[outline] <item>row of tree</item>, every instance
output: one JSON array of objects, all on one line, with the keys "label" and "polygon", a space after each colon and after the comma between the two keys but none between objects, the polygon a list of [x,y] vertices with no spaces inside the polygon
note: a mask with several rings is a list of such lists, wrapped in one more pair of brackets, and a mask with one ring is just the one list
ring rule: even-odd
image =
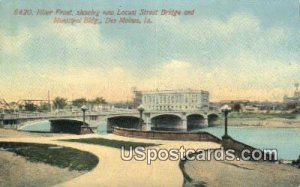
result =
[{"label": "row of tree", "polygon": [[[60,97],[56,97],[52,102],[52,108],[55,109],[64,109],[68,106],[72,106],[80,108],[81,106],[86,105],[93,107],[99,105],[107,104],[107,101],[102,97],[96,97],[95,99],[89,100],[85,98],[80,98],[76,99],[71,102],[67,102],[69,101],[65,98]],[[51,103],[42,103],[41,105],[37,105],[31,102],[28,102],[23,105],[18,107],[22,110],[29,111],[50,111],[51,109]]]},{"label": "row of tree", "polygon": [[85,98],[79,98],[72,101],[72,105],[77,107],[81,107],[83,105],[88,105],[92,106],[104,104],[107,104],[107,101],[102,97],[98,97],[92,100],[88,100]]}]

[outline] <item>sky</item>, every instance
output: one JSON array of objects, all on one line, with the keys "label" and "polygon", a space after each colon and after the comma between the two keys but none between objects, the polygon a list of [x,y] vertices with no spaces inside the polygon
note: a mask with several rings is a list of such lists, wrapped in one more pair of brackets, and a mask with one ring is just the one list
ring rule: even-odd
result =
[{"label": "sky", "polygon": [[[136,86],[138,90],[171,89],[183,89],[187,88],[205,90],[210,91],[210,101],[216,101],[234,99],[243,99],[261,101],[282,101],[284,94],[292,95],[294,90],[293,85],[300,80],[300,0],[248,0],[192,0],[188,1],[180,0],[154,0],[150,1],[130,0],[101,1],[87,0],[76,0],[71,2],[66,0],[0,0],[0,97],[8,101],[16,101],[20,99],[47,99],[47,94],[49,89],[51,98],[58,96],[65,97],[71,100],[81,97],[92,98],[101,96],[110,101],[124,101],[132,98],[131,88]],[[194,10],[194,16],[151,16],[152,24],[92,24],[52,24],[53,16],[19,16],[13,15],[14,11],[21,8],[34,10],[38,9],[91,10],[118,10],[163,9]],[[105,17],[100,15],[101,20]]]}]

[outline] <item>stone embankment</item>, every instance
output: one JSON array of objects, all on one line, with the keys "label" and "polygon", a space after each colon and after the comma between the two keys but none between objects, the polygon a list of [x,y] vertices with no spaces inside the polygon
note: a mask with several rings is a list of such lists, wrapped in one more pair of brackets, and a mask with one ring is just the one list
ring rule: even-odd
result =
[{"label": "stone embankment", "polygon": [[142,131],[133,129],[129,129],[117,127],[113,127],[113,134],[121,136],[139,138],[148,139],[169,140],[190,141],[207,141],[219,143],[222,141],[217,137],[209,133],[205,132],[191,132],[193,133],[187,132],[182,132],[162,131]]}]

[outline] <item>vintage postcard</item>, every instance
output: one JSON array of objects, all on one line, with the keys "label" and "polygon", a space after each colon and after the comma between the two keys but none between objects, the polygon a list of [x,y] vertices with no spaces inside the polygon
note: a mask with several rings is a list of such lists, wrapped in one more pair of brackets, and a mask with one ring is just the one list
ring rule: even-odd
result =
[{"label": "vintage postcard", "polygon": [[0,186],[7,187],[32,186],[36,187],[45,186],[83,187],[98,186],[173,186],[256,186],[260,187],[277,186],[300,187],[300,0],[294,0],[125,0],[0,0]]}]

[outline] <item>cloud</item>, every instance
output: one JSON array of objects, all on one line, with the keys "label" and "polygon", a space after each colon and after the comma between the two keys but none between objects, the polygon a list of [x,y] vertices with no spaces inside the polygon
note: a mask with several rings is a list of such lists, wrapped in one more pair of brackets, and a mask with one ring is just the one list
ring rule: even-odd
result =
[{"label": "cloud", "polygon": [[24,47],[24,45],[32,36],[32,35],[28,29],[25,28],[20,31],[20,32],[21,33],[16,36],[12,36],[10,35],[4,31],[0,30],[0,53],[3,53],[7,55],[15,55],[13,56],[20,55],[20,52],[21,54]]},{"label": "cloud", "polygon": [[190,19],[182,20],[179,18],[174,18],[170,20],[167,18],[162,19],[157,23],[162,27],[158,28],[170,33],[169,34],[175,34],[179,36],[183,36],[194,40],[198,42],[199,40],[203,44],[209,44],[211,41],[216,39],[229,40],[231,39],[240,33],[246,33],[248,34],[261,32],[261,27],[258,18],[249,14],[235,14],[224,20],[212,17],[203,17],[196,19]]},{"label": "cloud", "polygon": [[144,80],[143,79],[144,84],[140,85],[145,89],[166,89],[187,88],[192,88],[199,87],[198,83],[200,83],[199,79],[203,73],[202,74],[202,69],[198,68],[194,65],[188,62],[176,60],[172,60],[168,62],[166,62],[162,65],[157,67],[156,71],[152,72],[152,75]]},{"label": "cloud", "polygon": [[[177,18],[160,20],[154,28],[148,31],[155,36],[144,39],[148,41],[144,48],[155,47],[155,52],[150,50],[146,51],[148,56],[156,55],[154,59],[158,59],[159,63],[144,58],[145,54],[138,48],[133,48],[134,44],[130,38],[117,38],[104,33],[101,27],[85,25],[66,25],[44,24],[38,27],[23,28],[14,36],[7,35],[4,31],[0,31],[1,41],[0,48],[6,55],[15,56],[16,60],[9,59],[11,71],[16,73],[12,76],[8,71],[4,71],[5,66],[0,64],[5,83],[0,85],[3,94],[12,99],[21,97],[32,98],[45,97],[48,90],[54,95],[71,98],[84,96],[90,98],[97,96],[103,96],[110,100],[125,100],[131,97],[130,88],[136,86],[140,89],[169,89],[188,88],[208,90],[211,94],[212,100],[230,99],[275,100],[280,100],[290,85],[299,78],[300,66],[293,52],[288,52],[290,42],[294,40],[295,36],[291,30],[278,26],[274,26],[266,28],[261,25],[259,18],[248,14],[235,14],[227,18],[221,19],[209,17],[183,21]],[[16,85],[15,93],[11,93],[12,85]],[[129,48],[134,52],[133,56],[128,53]],[[299,50],[299,43],[293,47]],[[297,35],[296,41],[300,39]]]},{"label": "cloud", "polygon": [[72,45],[67,45],[67,47],[78,48],[86,48],[101,49],[105,48],[105,43],[104,45],[102,37],[101,35],[100,28],[95,26],[87,25],[75,26],[77,25],[64,25],[62,26],[58,24],[54,24],[52,25],[48,25],[43,28],[43,31],[45,31],[49,33],[51,33],[51,32],[55,34],[62,40],[67,44],[71,44]]},{"label": "cloud", "polygon": [[[177,44],[177,48],[174,52],[187,54],[195,61],[200,58],[209,57],[210,59],[223,58],[223,56],[229,55],[233,56],[245,52],[252,52],[258,55],[283,55],[288,56],[285,53],[287,49],[287,44],[295,45],[295,39],[300,39],[300,36],[295,33],[293,34],[289,28],[279,25],[273,25],[268,27],[263,26],[259,18],[250,14],[243,14],[239,13],[224,18],[208,17],[202,17],[195,19],[186,19],[174,18],[168,22],[164,19],[158,22],[159,27],[157,27],[155,31],[160,35],[159,40],[175,40]],[[168,49],[168,43],[161,43],[163,49]]]}]

